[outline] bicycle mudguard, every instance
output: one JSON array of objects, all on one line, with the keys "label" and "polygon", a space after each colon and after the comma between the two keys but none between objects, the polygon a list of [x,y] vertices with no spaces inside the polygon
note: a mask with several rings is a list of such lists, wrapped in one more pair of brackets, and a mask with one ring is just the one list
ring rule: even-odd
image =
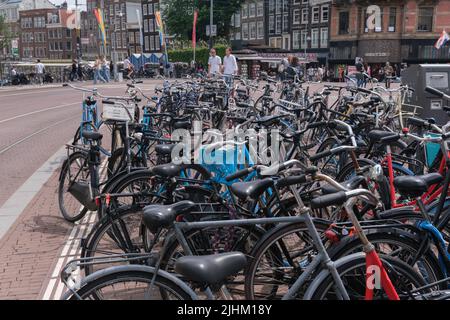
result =
[{"label": "bicycle mudguard", "polygon": [[[126,271],[143,272],[151,274],[152,276],[155,274],[156,268],[152,267],[140,265],[125,265],[121,266],[115,266],[100,270],[93,273],[82,279],[79,288],[81,288],[89,282],[97,280],[102,277],[107,276],[112,274]],[[185,283],[181,280],[173,275],[163,270],[158,270],[157,275],[169,281],[174,283],[182,289],[193,299],[191,300],[197,300],[198,298],[194,291]],[[61,300],[68,300],[75,294],[70,290],[69,290],[61,296]]]}]

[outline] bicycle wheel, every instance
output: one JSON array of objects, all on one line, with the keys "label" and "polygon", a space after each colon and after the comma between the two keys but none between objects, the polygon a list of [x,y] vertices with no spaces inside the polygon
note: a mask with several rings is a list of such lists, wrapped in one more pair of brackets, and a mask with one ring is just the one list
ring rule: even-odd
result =
[{"label": "bicycle wheel", "polygon": [[[264,238],[259,241],[250,254],[250,260],[244,272],[246,276],[244,285],[245,289],[246,299],[252,300],[281,299],[293,283],[302,273],[305,268],[308,267],[311,261],[311,257],[317,254],[315,247],[305,224],[302,222],[275,228],[268,232]],[[321,221],[315,221],[316,229],[321,233],[327,229],[329,225]]]},{"label": "bicycle wheel", "polygon": [[164,300],[160,292],[164,292],[164,299],[175,300],[191,300],[192,298],[188,292],[173,281],[159,275],[154,278],[154,271],[149,270],[145,271],[134,270],[132,265],[129,271],[121,269],[115,272],[111,272],[105,275],[88,282],[66,299],[71,300]]},{"label": "bicycle wheel", "polygon": [[79,220],[87,213],[88,209],[81,204],[69,191],[70,186],[75,182],[82,184],[89,183],[90,179],[88,164],[87,154],[82,152],[73,152],[63,165],[59,179],[58,192],[58,200],[60,211],[65,219],[70,222],[74,222]]},{"label": "bicycle wheel", "polygon": [[[366,287],[366,261],[365,254],[361,253],[357,253],[334,262],[337,267],[337,271],[344,284],[346,290],[351,300],[364,300]],[[379,255],[392,283],[396,290],[401,300],[403,300],[411,298],[409,292],[426,284],[424,280],[414,269],[404,262],[396,258],[383,255]],[[338,300],[338,295],[336,292],[334,280],[328,270],[324,270],[316,277],[316,282],[311,285],[311,290],[306,297],[313,300]],[[387,300],[388,298],[383,289],[374,289],[373,300]]]}]

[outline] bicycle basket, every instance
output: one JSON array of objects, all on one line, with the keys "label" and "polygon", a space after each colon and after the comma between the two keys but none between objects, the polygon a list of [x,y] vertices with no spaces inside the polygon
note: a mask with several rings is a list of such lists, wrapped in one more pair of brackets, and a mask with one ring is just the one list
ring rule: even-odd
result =
[{"label": "bicycle basket", "polygon": [[[104,121],[112,120],[115,121],[125,121],[134,122],[135,106],[132,104],[126,106],[126,108],[125,109],[122,105],[116,104],[103,104],[103,112],[102,117]],[[131,119],[130,117],[131,114]]]}]

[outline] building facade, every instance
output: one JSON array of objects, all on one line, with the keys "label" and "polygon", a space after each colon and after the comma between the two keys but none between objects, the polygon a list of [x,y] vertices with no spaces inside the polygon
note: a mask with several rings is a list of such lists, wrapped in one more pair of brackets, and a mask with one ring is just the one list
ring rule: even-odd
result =
[{"label": "building facade", "polygon": [[143,41],[144,49],[143,47],[143,52],[147,53],[161,52],[161,48],[159,35],[156,24],[155,17],[155,12],[160,11],[160,4],[159,0],[142,0],[142,15]]},{"label": "building facade", "polygon": [[230,32],[230,38],[234,47],[238,49],[245,48],[257,48],[266,45],[265,32],[265,17],[264,0],[247,0],[241,5],[241,10],[232,15],[231,22],[232,29]]},{"label": "building facade", "polygon": [[342,0],[334,2],[331,13],[330,52],[330,61],[334,69],[343,68],[347,65],[354,65],[356,57],[362,57],[364,62],[372,67],[372,75],[376,74],[387,61],[391,62],[399,72],[401,63],[447,63],[450,58],[448,45],[437,51],[434,46],[442,31],[450,28],[450,0],[422,1],[400,0],[371,2],[367,1],[346,1]]},{"label": "building facade", "polygon": [[54,8],[52,9],[43,9],[23,10],[19,12],[20,37],[19,44],[19,53],[21,58],[26,60],[41,59],[52,59],[56,60],[65,59],[72,59],[76,58],[76,48],[77,39],[75,31],[68,28],[60,19],[60,11],[65,9]]},{"label": "building facade", "polygon": [[267,18],[266,29],[265,27],[266,35],[266,42],[270,47],[280,49],[287,50],[291,50],[291,27],[292,5],[293,0],[267,0],[265,8],[265,15]]}]

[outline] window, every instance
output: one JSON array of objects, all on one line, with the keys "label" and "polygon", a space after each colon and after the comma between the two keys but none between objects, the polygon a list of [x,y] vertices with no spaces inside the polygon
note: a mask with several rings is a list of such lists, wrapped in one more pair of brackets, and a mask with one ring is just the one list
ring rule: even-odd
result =
[{"label": "window", "polygon": [[311,29],[311,48],[318,48],[319,42],[319,29],[315,28],[316,29]]},{"label": "window", "polygon": [[159,36],[155,36],[155,50],[158,51],[160,50],[160,40]]},{"label": "window", "polygon": [[159,11],[159,3],[154,3],[154,10],[155,12]]},{"label": "window", "polygon": [[389,11],[389,19],[388,32],[395,32],[396,28],[396,20],[397,8],[395,7],[391,7]]},{"label": "window", "polygon": [[309,19],[309,9],[307,8],[303,8],[302,11],[301,23],[303,24],[307,24]]},{"label": "window", "polygon": [[417,31],[427,32],[431,32],[433,28],[432,29],[433,19],[433,14],[434,8],[432,7],[419,7],[419,13]]},{"label": "window", "polygon": [[264,37],[264,26],[263,21],[258,21],[257,24],[257,38],[259,39],[263,39]]},{"label": "window", "polygon": [[313,7],[312,10],[312,23],[319,23],[320,19],[319,21],[320,15],[320,8],[318,7]]},{"label": "window", "polygon": [[235,25],[236,27],[240,27],[241,23],[241,17],[240,13],[236,13],[235,16]]},{"label": "window", "polygon": [[299,49],[300,45],[300,34],[299,30],[294,30],[292,34],[292,43],[293,49]]},{"label": "window", "polygon": [[122,47],[125,48],[126,48],[128,43],[127,40],[127,33],[123,32],[122,35]]},{"label": "window", "polygon": [[149,51],[149,45],[150,47],[149,42],[149,36],[145,36],[144,39],[144,43],[145,51]]},{"label": "window", "polygon": [[329,31],[328,28],[321,28],[320,41],[320,47],[323,48],[327,48],[328,46],[328,35]]},{"label": "window", "polygon": [[294,10],[293,11],[293,24],[300,24],[300,9],[296,9]]},{"label": "window", "polygon": [[66,44],[66,49],[67,51],[71,51],[72,49],[72,43],[69,41],[67,41]]},{"label": "window", "polygon": [[235,34],[235,40],[240,40],[241,38],[241,32],[239,31],[238,30]]},{"label": "window", "polygon": [[149,32],[155,32],[155,26],[154,19],[150,19],[148,20],[149,26]]},{"label": "window", "polygon": [[242,18],[247,18],[248,16],[248,6],[249,5],[245,4],[243,5],[242,6]]},{"label": "window", "polygon": [[301,43],[300,41],[301,45],[302,50],[303,49],[307,48],[307,30],[301,30],[301,38],[300,36]]},{"label": "window", "polygon": [[283,16],[283,32],[288,32],[289,30],[289,16],[286,12]]},{"label": "window", "polygon": [[155,50],[155,36],[151,36],[150,39],[150,50],[153,51]]},{"label": "window", "polygon": [[112,16],[114,15],[114,5],[110,4],[109,7],[109,15]]},{"label": "window", "polygon": [[321,9],[321,21],[322,23],[327,22],[328,22],[329,18],[329,7],[327,6],[322,6]]},{"label": "window", "polygon": [[248,40],[249,36],[249,34],[248,23],[242,23],[242,39],[244,40]]},{"label": "window", "polygon": [[274,34],[275,32],[275,18],[272,14],[270,17],[269,15],[269,34]]},{"label": "window", "polygon": [[142,6],[143,10],[143,15],[148,15],[148,8],[146,4],[145,4]]},{"label": "window", "polygon": [[249,6],[249,17],[255,17],[256,15],[256,7],[255,3],[250,3]]},{"label": "window", "polygon": [[274,14],[275,12],[275,0],[269,0],[269,14]]},{"label": "window", "polygon": [[249,24],[250,34],[250,38],[251,40],[255,40],[256,38],[256,22],[252,22]]},{"label": "window", "polygon": [[281,14],[282,10],[282,4],[283,6],[282,0],[277,0],[276,3],[276,14]]},{"label": "window", "polygon": [[282,19],[281,15],[277,15],[276,18],[275,32],[278,34],[281,33],[282,25]]},{"label": "window", "polygon": [[144,31],[144,32],[148,32],[149,30],[149,20],[144,20],[144,29],[143,27]]},{"label": "window", "polygon": [[66,37],[69,38],[73,35],[72,34],[71,29],[66,29]]},{"label": "window", "polygon": [[288,13],[289,11],[289,1],[285,0],[283,0],[283,13]]},{"label": "window", "polygon": [[149,5],[148,3],[148,13],[149,15],[153,15],[154,14],[153,5],[151,2]]},{"label": "window", "polygon": [[349,32],[349,12],[347,11],[343,11],[339,13],[339,34],[348,34]]},{"label": "window", "polygon": [[257,3],[257,15],[258,17],[262,17],[264,14],[264,3],[261,1]]}]

